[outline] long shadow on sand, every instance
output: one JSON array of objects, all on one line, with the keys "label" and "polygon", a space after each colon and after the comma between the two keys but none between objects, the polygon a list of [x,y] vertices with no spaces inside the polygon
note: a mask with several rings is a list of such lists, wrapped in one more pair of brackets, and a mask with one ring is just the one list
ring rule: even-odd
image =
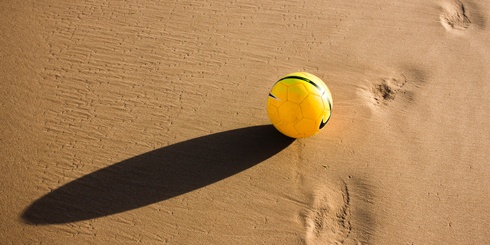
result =
[{"label": "long shadow on sand", "polygon": [[292,143],[293,139],[285,137],[279,133],[270,125],[263,125],[232,130],[201,137],[154,150],[109,166],[70,182],[47,194],[35,201],[25,209],[21,216],[24,221],[30,224],[56,224],[73,222],[101,217],[138,208],[184,194],[224,179],[247,169],[265,160],[279,152]]}]

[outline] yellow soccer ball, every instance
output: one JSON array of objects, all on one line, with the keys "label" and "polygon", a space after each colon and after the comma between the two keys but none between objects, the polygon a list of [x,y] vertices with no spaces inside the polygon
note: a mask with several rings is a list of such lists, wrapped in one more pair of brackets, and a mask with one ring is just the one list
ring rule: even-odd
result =
[{"label": "yellow soccer ball", "polygon": [[330,119],[333,103],[331,94],[328,88],[322,80],[315,75],[305,72],[297,72],[288,75],[282,78],[274,84],[268,98],[267,109],[269,118],[275,128],[285,135],[294,138],[302,138],[314,135],[322,129]]}]

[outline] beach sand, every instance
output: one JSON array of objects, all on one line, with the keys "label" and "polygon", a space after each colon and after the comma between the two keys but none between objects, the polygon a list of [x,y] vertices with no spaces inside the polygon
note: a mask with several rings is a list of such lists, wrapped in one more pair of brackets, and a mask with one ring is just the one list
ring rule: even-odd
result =
[{"label": "beach sand", "polygon": [[[379,0],[373,1],[230,1],[110,1],[6,0],[0,2],[0,201],[0,239],[2,244],[421,244],[487,244],[490,240],[490,132],[490,33],[488,29],[490,2],[472,0],[400,1]],[[330,88],[333,98],[333,115],[326,127],[313,137],[294,140],[281,135],[270,124],[265,107],[268,93],[275,81],[295,71],[307,71],[320,77]]]}]

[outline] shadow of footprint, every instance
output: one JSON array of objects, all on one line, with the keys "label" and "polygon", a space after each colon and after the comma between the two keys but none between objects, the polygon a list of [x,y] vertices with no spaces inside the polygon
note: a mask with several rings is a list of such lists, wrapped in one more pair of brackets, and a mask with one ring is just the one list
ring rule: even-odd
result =
[{"label": "shadow of footprint", "polygon": [[443,5],[443,11],[440,16],[441,23],[448,31],[455,30],[461,31],[465,30],[470,26],[471,22],[469,18],[467,17],[465,7],[459,0],[453,0],[455,1],[448,2]]},{"label": "shadow of footprint", "polygon": [[342,181],[336,187],[338,188],[320,187],[314,192],[312,206],[307,212],[305,216],[306,233],[305,240],[306,244],[342,244],[349,235],[351,231],[349,203],[350,203],[350,198],[346,182]]}]

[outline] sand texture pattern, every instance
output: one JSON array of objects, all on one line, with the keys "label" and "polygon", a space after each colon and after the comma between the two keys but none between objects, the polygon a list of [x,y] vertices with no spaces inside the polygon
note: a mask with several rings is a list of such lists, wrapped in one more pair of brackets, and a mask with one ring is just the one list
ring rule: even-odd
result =
[{"label": "sand texture pattern", "polygon": [[[395,1],[388,0],[268,1],[167,0],[102,1],[86,0],[2,0],[0,4],[0,244],[408,244],[488,244],[490,240],[490,33],[488,29],[490,2],[473,0]],[[305,71],[317,75],[329,86],[333,97],[333,115],[327,126],[314,136],[295,140],[282,135],[270,125],[266,110],[267,96],[274,82],[283,76],[296,71]]]}]

